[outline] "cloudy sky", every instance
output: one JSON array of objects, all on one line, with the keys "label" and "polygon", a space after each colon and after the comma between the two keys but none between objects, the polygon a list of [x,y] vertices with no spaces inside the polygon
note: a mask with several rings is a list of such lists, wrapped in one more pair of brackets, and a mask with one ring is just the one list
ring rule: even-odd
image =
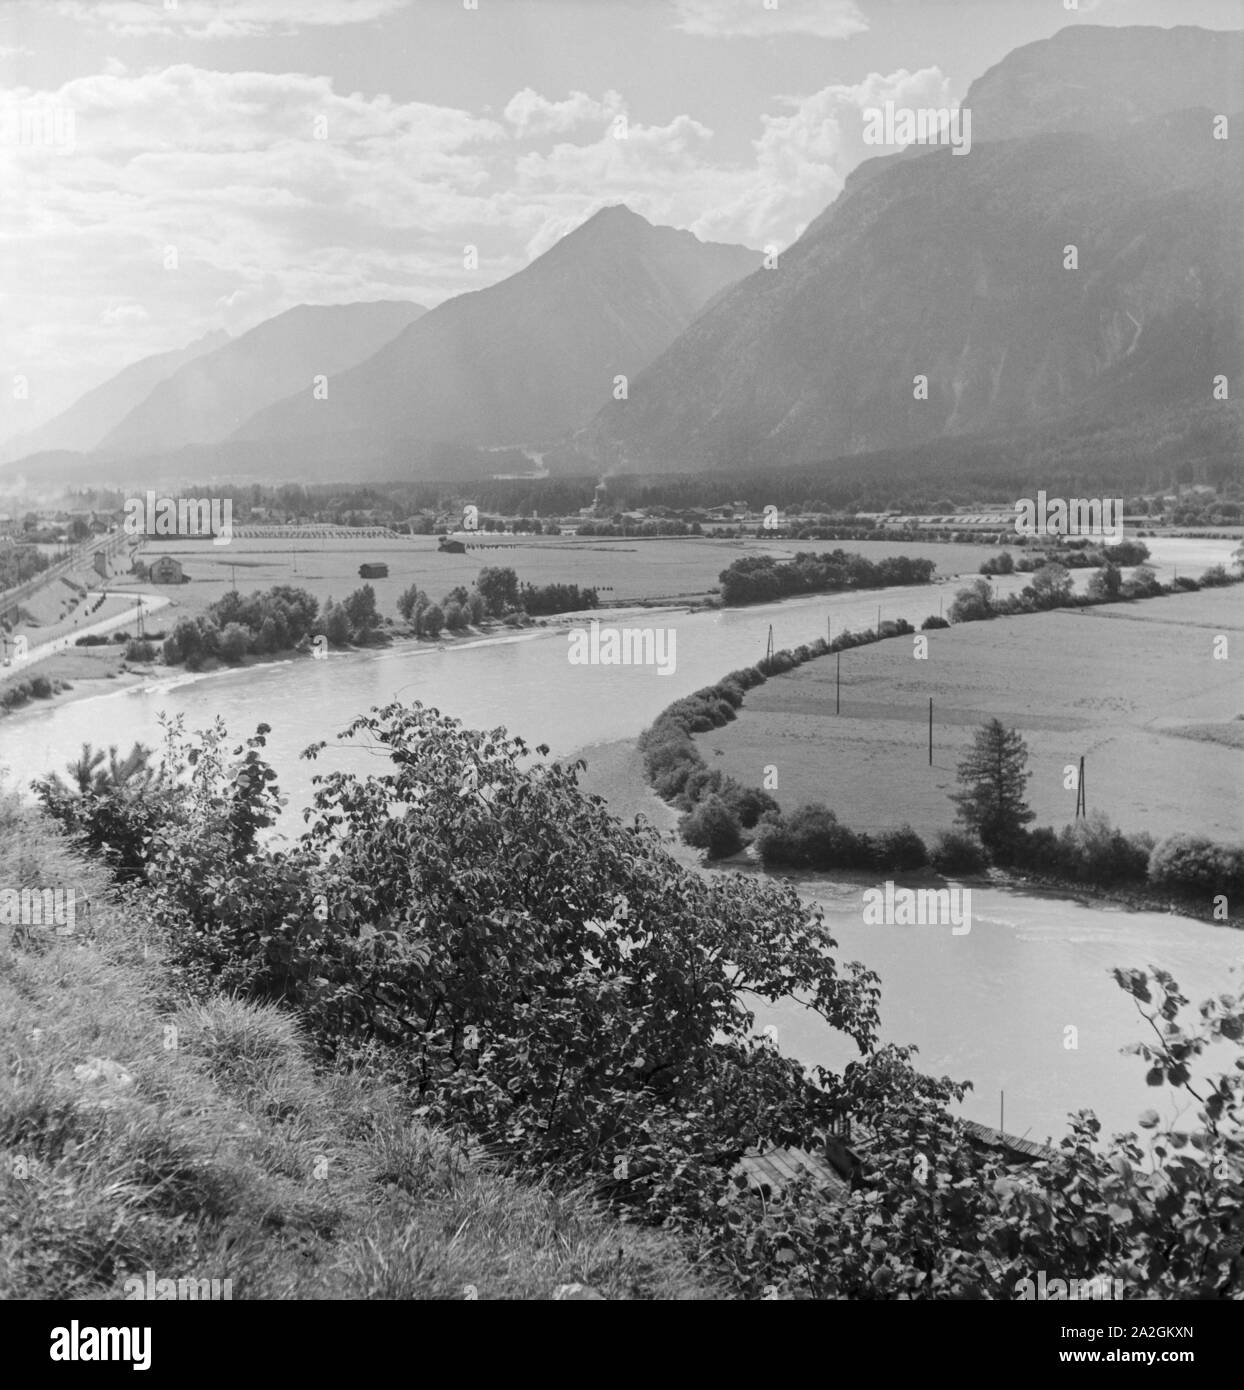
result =
[{"label": "cloudy sky", "polygon": [[[605,203],[624,202],[654,221],[689,229],[706,239],[785,245],[839,193],[845,175],[870,151],[860,143],[860,108],[882,104],[954,105],[974,78],[1012,49],[1075,23],[1240,26],[1243,0],[876,0],[0,0],[0,437],[34,425],[128,363],[223,327],[234,335],[296,303],[406,297],[428,305],[510,275]],[[464,269],[464,246],[478,247],[479,269]],[[13,377],[26,379],[27,400],[11,400]]]}]

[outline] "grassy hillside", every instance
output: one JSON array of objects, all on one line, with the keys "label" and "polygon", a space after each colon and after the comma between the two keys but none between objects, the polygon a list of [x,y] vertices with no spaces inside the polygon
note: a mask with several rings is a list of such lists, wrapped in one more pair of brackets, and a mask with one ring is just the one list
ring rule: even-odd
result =
[{"label": "grassy hillside", "polygon": [[348,1072],[317,1069],[292,1017],[279,1009],[222,997],[195,1006],[181,1002],[157,941],[136,904],[117,899],[103,871],[74,854],[46,820],[0,798],[0,885],[74,888],[78,898],[75,935],[0,927],[0,1030],[6,1064],[0,1077],[0,1299],[123,1297],[127,1275],[232,1280],[233,1298],[456,1299],[550,1299],[562,1286],[586,1285],[610,1299],[721,1297],[694,1273],[670,1237],[616,1222],[580,1194],[520,1182],[465,1157],[460,1148],[412,1118],[399,1092],[363,1066]]}]

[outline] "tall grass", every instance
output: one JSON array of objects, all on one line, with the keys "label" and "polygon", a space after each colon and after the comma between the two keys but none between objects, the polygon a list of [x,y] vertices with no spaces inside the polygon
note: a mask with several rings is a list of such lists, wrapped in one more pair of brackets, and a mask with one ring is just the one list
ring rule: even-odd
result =
[{"label": "tall grass", "polygon": [[609,1299],[719,1297],[666,1234],[621,1224],[582,1193],[521,1183],[419,1122],[401,1092],[362,1054],[329,1071],[315,1065],[293,1018],[278,1009],[220,996],[193,1005],[179,998],[136,898],[117,899],[103,871],[77,857],[47,821],[0,794],[0,887],[71,887],[92,900],[89,923],[79,916],[75,936],[0,927],[0,1039],[6,1064],[0,1074],[0,1299],[120,1299],[130,1275],[229,1280],[234,1299],[551,1299],[566,1285],[587,1284]]}]

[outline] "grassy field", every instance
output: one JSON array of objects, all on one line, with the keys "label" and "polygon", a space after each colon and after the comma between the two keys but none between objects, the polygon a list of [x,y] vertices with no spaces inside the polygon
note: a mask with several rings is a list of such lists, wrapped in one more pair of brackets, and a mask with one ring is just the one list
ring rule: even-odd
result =
[{"label": "grassy field", "polygon": [[[189,584],[152,589],[172,598],[183,614],[198,614],[235,585],[242,593],[286,583],[307,589],[322,601],[330,597],[339,601],[367,581],[375,588],[380,613],[394,617],[398,595],[414,582],[437,601],[458,584],[469,588],[483,566],[514,567],[522,583],[569,583],[598,588],[602,605],[622,605],[664,599],[697,600],[717,586],[720,571],[747,554],[789,555],[800,549],[825,550],[840,548],[875,559],[901,554],[934,559],[943,574],[975,572],[988,551],[977,546],[882,542],[801,542],[797,544],[697,538],[615,540],[565,537],[480,537],[464,555],[440,554],[432,536],[398,540],[292,541],[235,538],[227,547],[186,540],[159,547],[148,546],[142,558],[149,561],[159,554],[170,554],[182,562]],[[357,572],[364,561],[386,562],[391,572],[387,579],[362,581]],[[110,584],[122,592],[148,586]]]},{"label": "grassy field", "polygon": [[[749,692],[736,722],[697,738],[706,762],[751,785],[763,784],[766,767],[778,770],[777,798],[785,810],[810,801],[824,801],[852,828],[876,832],[908,820],[923,836],[953,824],[956,766],[979,724],[993,716],[1020,730],[1030,749],[1029,800],[1041,824],[1063,825],[1074,817],[1075,792],[1064,787],[1064,769],[1085,755],[1087,801],[1125,829],[1164,835],[1182,830],[1237,841],[1244,816],[1244,613],[1238,587],[1139,602],[996,620],[929,632],[928,660],[915,660],[912,637],[893,639],[842,654],[842,714],[835,715],[836,657],[821,658]],[[934,699],[934,766],[928,766],[928,698]],[[1226,636],[1231,659],[1214,660],[1214,638]]]},{"label": "grassy field", "polygon": [[100,870],[74,856],[47,823],[0,795],[0,887],[72,887],[78,902],[76,935],[0,930],[0,1043],[7,1061],[0,1078],[0,1299],[120,1299],[127,1276],[232,1280],[233,1299],[551,1299],[570,1285],[589,1286],[608,1300],[729,1297],[692,1270],[672,1236],[619,1223],[581,1194],[523,1182],[480,1166],[411,1116],[402,1095],[366,1073],[325,1070],[314,1064],[291,1014],[222,996],[196,1005],[179,999],[137,907],[117,905]]}]

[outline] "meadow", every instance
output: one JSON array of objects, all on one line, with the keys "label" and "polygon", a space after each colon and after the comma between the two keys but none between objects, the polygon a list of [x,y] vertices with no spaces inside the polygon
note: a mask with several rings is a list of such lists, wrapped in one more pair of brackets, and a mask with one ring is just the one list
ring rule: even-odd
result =
[{"label": "meadow", "polygon": [[[783,541],[701,538],[624,538],[504,536],[483,534],[461,555],[440,553],[434,536],[395,539],[300,540],[235,538],[225,547],[190,539],[146,546],[142,557],[148,562],[164,553],[179,560],[190,583],[159,589],[189,615],[198,615],[235,585],[243,594],[285,583],[309,590],[322,602],[331,597],[339,601],[363,583],[357,570],[364,561],[388,564],[389,578],[371,580],[380,613],[393,618],[398,596],[413,582],[438,601],[456,585],[470,586],[483,566],[514,567],[522,583],[568,583],[597,588],[602,606],[643,604],[658,601],[695,602],[708,597],[723,569],[746,554],[792,555],[799,550],[823,551],[839,548],[874,559],[903,554],[934,559],[943,575],[975,572],[988,551],[981,546],[891,541],[865,542]],[[113,589],[148,588],[129,581]]]},{"label": "meadow", "polygon": [[[1075,791],[1066,787],[1066,768],[1085,756],[1087,803],[1127,831],[1147,831],[1157,837],[1182,831],[1235,841],[1244,815],[1244,695],[1237,662],[1244,649],[1244,623],[1238,591],[1228,587],[1152,600],[977,622],[928,633],[928,660],[915,659],[915,638],[902,637],[847,651],[841,658],[841,714],[835,714],[836,657],[822,657],[748,692],[737,721],[697,737],[706,763],[749,785],[765,785],[766,768],[776,771],[775,796],[785,811],[811,801],[825,802],[853,829],[878,832],[907,821],[924,837],[953,824],[957,765],[981,722],[995,716],[1021,732],[1030,750],[1028,798],[1040,824],[1062,825],[1074,819]],[[928,761],[928,698],[935,700],[933,766]],[[1234,659],[1215,659],[1215,638],[1225,637]]]}]

